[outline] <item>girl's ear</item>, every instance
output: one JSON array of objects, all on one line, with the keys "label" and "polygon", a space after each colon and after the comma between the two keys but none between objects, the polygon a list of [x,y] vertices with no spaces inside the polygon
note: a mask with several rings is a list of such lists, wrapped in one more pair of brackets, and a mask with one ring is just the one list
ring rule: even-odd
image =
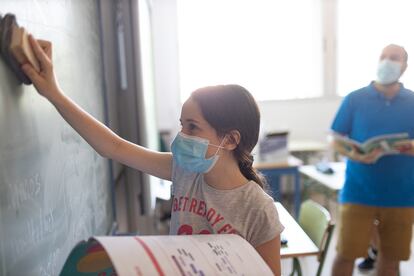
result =
[{"label": "girl's ear", "polygon": [[229,150],[233,150],[237,147],[241,140],[241,136],[239,131],[237,130],[232,130],[226,134],[226,140],[224,146],[225,148]]}]

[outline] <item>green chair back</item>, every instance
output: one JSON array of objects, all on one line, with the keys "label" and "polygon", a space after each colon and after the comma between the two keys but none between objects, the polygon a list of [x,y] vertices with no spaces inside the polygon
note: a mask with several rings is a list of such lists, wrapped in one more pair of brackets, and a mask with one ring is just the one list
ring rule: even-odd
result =
[{"label": "green chair back", "polygon": [[[307,200],[301,204],[299,219],[299,224],[305,232],[318,247],[319,251],[318,259],[319,263],[318,269],[316,274],[317,276],[321,275],[325,258],[333,232],[334,226],[332,222],[331,217],[328,211],[324,207],[317,203],[311,200]],[[294,258],[293,265],[293,269],[291,275],[297,274],[301,276],[301,271],[299,259]]]},{"label": "green chair back", "polygon": [[299,219],[299,224],[319,249],[321,249],[322,243],[326,230],[328,226],[331,222],[331,217],[328,211],[324,207],[317,203],[311,200],[307,200],[301,204]]}]

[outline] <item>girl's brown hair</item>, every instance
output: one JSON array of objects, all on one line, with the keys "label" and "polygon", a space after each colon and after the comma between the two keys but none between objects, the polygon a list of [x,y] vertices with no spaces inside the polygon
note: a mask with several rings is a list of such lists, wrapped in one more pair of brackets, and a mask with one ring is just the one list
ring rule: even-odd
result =
[{"label": "girl's brown hair", "polygon": [[205,119],[217,132],[217,134],[221,137],[233,130],[237,130],[240,134],[240,141],[233,153],[242,174],[248,179],[254,181],[264,188],[266,184],[266,180],[258,171],[253,168],[253,157],[251,153],[258,140],[260,125],[260,113],[256,102],[250,93],[243,87],[239,85],[218,85],[201,88],[196,90],[191,94],[191,98],[198,104]]}]

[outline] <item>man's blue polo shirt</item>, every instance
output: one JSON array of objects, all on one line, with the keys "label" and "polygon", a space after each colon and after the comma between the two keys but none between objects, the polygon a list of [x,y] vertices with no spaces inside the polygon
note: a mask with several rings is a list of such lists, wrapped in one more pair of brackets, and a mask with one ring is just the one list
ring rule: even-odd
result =
[{"label": "man's blue polo shirt", "polygon": [[[377,90],[372,82],[369,86],[356,90],[345,97],[339,109],[331,127],[333,131],[346,135],[359,142],[363,142],[375,135],[407,132],[412,140],[414,136],[414,92],[404,88],[402,84],[400,90],[395,97],[390,100],[386,98]],[[347,160],[346,177],[344,186],[340,193],[340,203],[354,203],[374,206],[395,207],[401,207],[414,206],[414,157],[400,154],[383,156],[375,164],[365,164],[351,160]]]}]

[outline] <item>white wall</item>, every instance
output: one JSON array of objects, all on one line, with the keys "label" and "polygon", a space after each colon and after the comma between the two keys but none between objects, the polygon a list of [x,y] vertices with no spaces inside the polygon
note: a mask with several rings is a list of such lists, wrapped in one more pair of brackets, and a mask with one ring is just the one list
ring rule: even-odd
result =
[{"label": "white wall", "polygon": [[278,101],[259,102],[262,118],[262,125],[263,131],[270,131],[280,129],[288,129],[290,138],[291,141],[312,140],[320,142],[326,142],[326,136],[341,100],[338,96],[334,98],[323,98],[304,100]]},{"label": "white wall", "polygon": [[[152,0],[152,19],[154,38],[155,71],[158,123],[160,130],[176,130],[181,109],[178,66],[178,51],[177,34],[176,11],[176,0]],[[326,142],[326,135],[336,111],[342,98],[336,97],[323,98],[304,100],[277,101],[261,102],[259,104],[262,116],[262,127],[264,131],[270,131],[280,129],[288,129],[290,132],[290,140],[312,140],[320,142]]]}]

